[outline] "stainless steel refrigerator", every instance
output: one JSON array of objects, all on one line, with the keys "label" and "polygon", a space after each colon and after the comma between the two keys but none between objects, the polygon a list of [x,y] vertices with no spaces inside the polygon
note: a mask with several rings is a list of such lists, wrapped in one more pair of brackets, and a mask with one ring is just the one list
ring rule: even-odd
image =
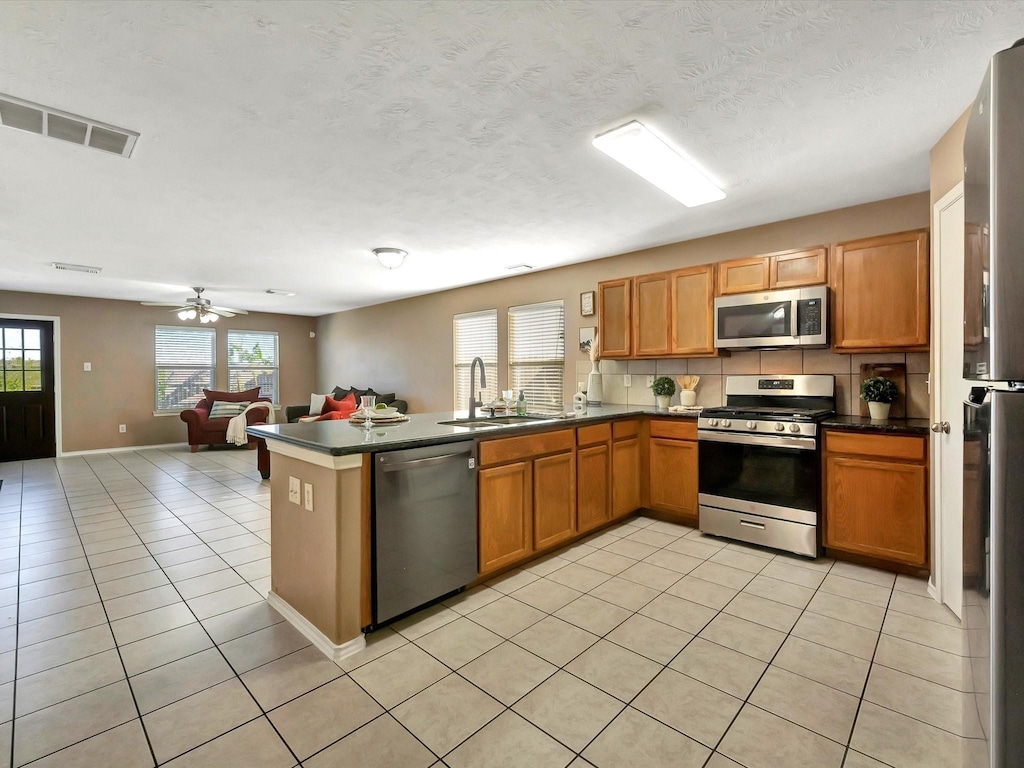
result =
[{"label": "stainless steel refrigerator", "polygon": [[968,768],[1006,768],[1024,765],[1024,39],[993,57],[970,115],[965,140],[965,262],[964,377],[977,383],[965,405],[963,570],[964,578],[964,717],[965,739],[964,765]]}]

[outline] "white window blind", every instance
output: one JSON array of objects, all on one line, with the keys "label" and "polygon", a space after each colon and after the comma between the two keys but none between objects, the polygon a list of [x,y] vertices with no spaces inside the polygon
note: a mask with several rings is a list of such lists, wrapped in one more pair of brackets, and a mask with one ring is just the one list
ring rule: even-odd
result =
[{"label": "white window blind", "polygon": [[230,391],[243,391],[260,386],[260,396],[270,398],[274,404],[279,403],[279,363],[278,334],[274,332],[228,330],[228,378]]},{"label": "white window blind", "polygon": [[193,407],[203,396],[203,389],[213,389],[215,381],[215,365],[216,331],[211,329],[155,326],[156,411],[178,411]]},{"label": "white window blind", "polygon": [[510,387],[517,393],[524,389],[529,411],[560,411],[564,408],[563,399],[564,355],[564,302],[558,301],[512,307],[508,311],[509,335],[509,375]]},{"label": "white window blind", "polygon": [[464,410],[468,408],[470,388],[470,372],[472,361],[477,355],[483,359],[487,386],[481,391],[480,399],[485,404],[495,399],[498,393],[497,342],[497,313],[494,309],[455,315],[453,324],[454,352],[454,410]]}]

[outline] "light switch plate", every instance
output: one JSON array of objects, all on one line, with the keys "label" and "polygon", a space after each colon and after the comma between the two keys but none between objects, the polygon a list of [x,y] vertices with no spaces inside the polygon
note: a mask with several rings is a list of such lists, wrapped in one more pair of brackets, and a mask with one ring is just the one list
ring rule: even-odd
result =
[{"label": "light switch plate", "polygon": [[313,503],[313,488],[312,484],[308,482],[304,484],[304,506],[305,510],[312,512],[314,508]]},{"label": "light switch plate", "polygon": [[86,372],[91,372],[92,368],[91,366],[91,362],[87,362],[83,363],[83,370]]},{"label": "light switch plate", "polygon": [[293,476],[289,476],[289,483],[288,498],[289,502],[298,505],[300,504],[300,483],[299,479]]},{"label": "light switch plate", "polygon": [[631,387],[632,383],[630,374],[623,374],[623,386],[627,388]]}]

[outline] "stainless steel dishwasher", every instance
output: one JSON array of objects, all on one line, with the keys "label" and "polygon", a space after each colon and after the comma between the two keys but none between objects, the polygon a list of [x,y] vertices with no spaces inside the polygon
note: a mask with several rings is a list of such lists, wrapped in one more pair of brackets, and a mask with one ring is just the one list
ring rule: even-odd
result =
[{"label": "stainless steel dishwasher", "polygon": [[474,441],[464,441],[420,448],[379,453],[375,455],[374,576],[374,624],[379,625],[466,585],[477,578],[477,514],[476,451]]}]

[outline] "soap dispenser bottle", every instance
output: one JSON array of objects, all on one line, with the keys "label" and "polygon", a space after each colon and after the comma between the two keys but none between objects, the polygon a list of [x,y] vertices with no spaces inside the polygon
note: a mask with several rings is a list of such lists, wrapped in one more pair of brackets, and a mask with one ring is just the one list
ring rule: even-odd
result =
[{"label": "soap dispenser bottle", "polygon": [[525,390],[521,389],[516,404],[516,412],[518,416],[526,416],[527,412],[527,402],[525,396]]},{"label": "soap dispenser bottle", "polygon": [[587,396],[583,391],[583,384],[578,382],[576,394],[573,397],[573,411],[576,416],[587,414]]}]

